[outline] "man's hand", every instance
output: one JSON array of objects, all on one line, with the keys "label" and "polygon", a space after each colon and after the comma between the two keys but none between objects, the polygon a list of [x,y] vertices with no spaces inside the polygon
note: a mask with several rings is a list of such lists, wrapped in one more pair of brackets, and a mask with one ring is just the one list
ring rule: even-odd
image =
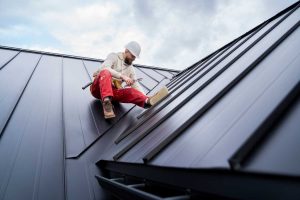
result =
[{"label": "man's hand", "polygon": [[125,81],[128,86],[131,86],[134,82],[135,81],[127,76],[123,75],[122,74],[120,78]]}]

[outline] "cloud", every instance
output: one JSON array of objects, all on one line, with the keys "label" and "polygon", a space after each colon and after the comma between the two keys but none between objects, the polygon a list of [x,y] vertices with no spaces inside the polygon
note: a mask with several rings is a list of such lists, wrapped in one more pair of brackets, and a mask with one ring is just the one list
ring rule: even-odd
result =
[{"label": "cloud", "polygon": [[56,29],[68,29],[67,32],[78,31],[93,31],[102,25],[114,19],[115,15],[114,13],[118,12],[119,7],[115,4],[107,2],[102,4],[92,4],[74,8],[73,10],[67,10],[63,12],[59,11],[48,10],[44,12],[39,14],[38,22],[42,23],[46,22],[48,23],[43,25],[50,27],[55,30]]},{"label": "cloud", "polygon": [[30,28],[26,26],[17,24],[16,25],[12,25],[8,27],[4,28],[1,27],[0,30],[0,35],[4,37],[18,37],[24,34],[28,35],[31,34],[38,34],[36,33]]},{"label": "cloud", "polygon": [[99,58],[105,58],[110,52],[123,51],[126,43],[132,40],[138,41],[142,46],[141,58],[136,61],[142,64],[170,68],[183,69],[191,65],[252,28],[294,2],[296,0],[255,0],[249,1],[243,0],[239,1],[231,0],[192,0],[188,1],[178,0],[170,0],[162,1],[158,0],[146,1],[133,0],[123,1],[119,0],[111,1],[106,0],[100,1],[86,0],[88,1],[72,0],[60,1],[56,0],[48,1],[21,0],[17,2],[5,0],[0,0],[0,41],[3,45],[26,46],[43,50],[51,50],[58,52],[75,55]]}]

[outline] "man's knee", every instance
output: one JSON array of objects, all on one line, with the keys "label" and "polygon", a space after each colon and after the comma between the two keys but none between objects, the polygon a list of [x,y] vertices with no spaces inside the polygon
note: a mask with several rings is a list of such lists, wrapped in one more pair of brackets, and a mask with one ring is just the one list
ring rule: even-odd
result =
[{"label": "man's knee", "polygon": [[109,70],[107,69],[103,69],[100,71],[100,75],[106,75],[111,76],[111,74]]}]

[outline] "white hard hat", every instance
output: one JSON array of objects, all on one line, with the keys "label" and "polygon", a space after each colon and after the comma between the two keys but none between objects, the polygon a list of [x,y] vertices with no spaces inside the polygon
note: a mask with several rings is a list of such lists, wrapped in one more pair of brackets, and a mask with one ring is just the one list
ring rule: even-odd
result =
[{"label": "white hard hat", "polygon": [[140,52],[141,52],[141,48],[139,44],[135,41],[132,41],[128,43],[128,44],[124,47],[130,51],[130,53],[132,53],[135,57],[139,58]]}]

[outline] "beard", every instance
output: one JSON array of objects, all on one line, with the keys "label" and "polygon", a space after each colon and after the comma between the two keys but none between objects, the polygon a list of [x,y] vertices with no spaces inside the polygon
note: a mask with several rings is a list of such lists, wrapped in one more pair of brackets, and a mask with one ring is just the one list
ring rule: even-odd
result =
[{"label": "beard", "polygon": [[132,64],[132,60],[131,60],[127,58],[126,57],[124,61],[127,65],[131,65]]}]

